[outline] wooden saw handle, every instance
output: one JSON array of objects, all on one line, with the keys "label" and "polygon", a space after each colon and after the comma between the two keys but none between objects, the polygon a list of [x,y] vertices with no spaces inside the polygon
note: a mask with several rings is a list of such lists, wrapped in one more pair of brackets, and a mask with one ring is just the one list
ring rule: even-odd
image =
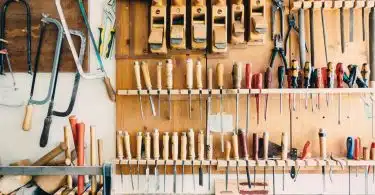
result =
[{"label": "wooden saw handle", "polygon": [[196,63],[196,81],[197,85],[196,83],[198,89],[202,89],[203,88],[202,75],[202,65],[200,61],[198,60]]},{"label": "wooden saw handle", "polygon": [[159,133],[158,129],[154,129],[153,138],[153,156],[155,160],[158,160],[160,158],[159,147]]},{"label": "wooden saw handle", "polygon": [[198,153],[198,160],[204,160],[204,148],[205,150],[204,141],[204,134],[203,130],[200,130],[198,134],[198,141],[197,145]]},{"label": "wooden saw handle", "polygon": [[186,85],[187,89],[192,89],[193,87],[193,60],[190,58],[189,57],[186,61]]},{"label": "wooden saw handle", "polygon": [[218,63],[216,67],[217,80],[217,84],[220,89],[222,89],[224,85],[224,77],[223,79],[224,73],[224,65],[222,63]]},{"label": "wooden saw handle", "polygon": [[169,89],[169,90],[173,88],[173,64],[171,59],[168,59],[166,65],[166,75],[167,85],[167,89]]},{"label": "wooden saw handle", "polygon": [[194,142],[195,138],[194,131],[193,129],[189,129],[187,136],[188,136],[188,157],[190,160],[194,160],[195,158],[195,140]]},{"label": "wooden saw handle", "polygon": [[186,160],[187,156],[187,137],[186,132],[182,132],[181,135],[181,149],[180,156],[181,160]]},{"label": "wooden saw handle", "polygon": [[32,106],[32,104],[28,104],[26,107],[25,111],[25,115],[22,128],[23,128],[24,131],[29,131],[31,129],[32,121],[31,123],[32,119],[33,104]]},{"label": "wooden saw handle", "polygon": [[133,159],[132,158],[131,150],[130,145],[130,137],[127,131],[125,131],[124,134],[124,139],[123,137],[125,147],[126,157],[129,160]]},{"label": "wooden saw handle", "polygon": [[138,61],[135,61],[134,64],[134,70],[136,82],[136,86],[137,90],[141,90],[142,88],[141,81],[140,66]]},{"label": "wooden saw handle", "polygon": [[146,132],[145,135],[145,158],[146,160],[150,160],[151,158],[151,137],[149,132]]},{"label": "wooden saw handle", "polygon": [[164,132],[163,135],[163,160],[168,160],[169,158],[169,136],[168,132]]},{"label": "wooden saw handle", "polygon": [[160,90],[162,89],[162,62],[158,62],[157,69],[157,89]]},{"label": "wooden saw handle", "polygon": [[103,79],[103,80],[105,84],[106,89],[108,96],[109,97],[111,101],[115,102],[116,100],[116,93],[112,85],[109,77],[107,76],[106,75]]},{"label": "wooden saw handle", "polygon": [[172,137],[171,143],[172,145],[172,160],[178,160],[178,134],[177,132],[173,132]]},{"label": "wooden saw handle", "polygon": [[151,90],[152,88],[152,86],[150,76],[148,65],[145,61],[142,61],[141,63],[141,67],[144,80],[146,87],[147,90]]}]

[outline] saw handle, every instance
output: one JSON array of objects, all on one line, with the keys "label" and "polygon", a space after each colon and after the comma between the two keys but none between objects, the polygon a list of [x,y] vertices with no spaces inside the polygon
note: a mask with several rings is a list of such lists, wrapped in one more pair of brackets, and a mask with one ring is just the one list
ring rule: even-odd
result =
[{"label": "saw handle", "polygon": [[28,104],[26,107],[25,111],[25,115],[22,128],[23,128],[24,131],[29,131],[31,129],[31,125],[33,106],[32,104]]},{"label": "saw handle", "polygon": [[116,93],[112,86],[110,79],[108,76],[106,76],[103,78],[103,82],[104,81],[107,93],[111,101],[115,102],[116,98]]},{"label": "saw handle", "polygon": [[169,136],[168,132],[164,132],[163,135],[163,160],[168,160],[169,158]]},{"label": "saw handle", "polygon": [[182,132],[181,135],[181,149],[180,156],[181,160],[186,160],[187,154],[186,147],[187,149],[187,137],[186,132]]},{"label": "saw handle", "polygon": [[178,161],[178,134],[177,132],[173,132],[172,137],[171,143],[172,145],[172,160],[176,161],[177,159]]},{"label": "saw handle", "polygon": [[46,154],[40,158],[35,162],[31,165],[34,166],[43,166],[45,165],[53,159],[59,155],[63,152],[67,150],[66,144],[63,142],[62,141],[59,145]]},{"label": "saw handle", "polygon": [[160,158],[159,147],[159,133],[158,129],[154,129],[153,138],[153,156],[155,160],[159,159]]},{"label": "saw handle", "polygon": [[146,132],[145,135],[144,139],[145,143],[145,158],[146,160],[150,160],[151,158],[151,137],[149,132]]},{"label": "saw handle", "polygon": [[146,62],[142,61],[141,64],[141,68],[144,80],[146,87],[147,90],[151,90],[152,88],[152,86],[150,76],[148,64]]}]

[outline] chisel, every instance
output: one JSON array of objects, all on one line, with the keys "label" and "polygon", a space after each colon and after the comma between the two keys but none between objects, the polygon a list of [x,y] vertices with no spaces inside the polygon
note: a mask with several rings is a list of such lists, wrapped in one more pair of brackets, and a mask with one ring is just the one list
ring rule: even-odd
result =
[{"label": "chisel", "polygon": [[[328,62],[327,67],[327,88],[333,88],[334,86],[334,75],[333,64],[332,62]],[[329,93],[327,93],[326,96],[326,102],[328,108],[330,100],[329,96]]]},{"label": "chisel", "polygon": [[[91,151],[90,158],[90,165],[93,166],[97,166],[96,161],[97,160],[95,143],[96,139],[95,134],[95,126],[90,126],[90,153]],[[91,176],[91,193],[92,195],[96,195],[97,189],[97,180],[96,176]],[[123,153],[123,146],[122,141],[120,138],[121,146],[121,151],[120,151],[122,155],[121,154],[121,158],[122,160],[124,156]],[[71,152],[69,151],[71,150],[67,150],[68,151],[67,153]]]},{"label": "chisel", "polygon": [[[278,79],[278,88],[281,89],[283,88],[284,83],[285,71],[285,67],[284,65],[280,65],[278,68],[278,73],[277,71]],[[280,107],[280,114],[282,114],[283,104],[282,106],[283,100],[283,96],[281,92],[280,93],[279,103]]]},{"label": "chisel", "polygon": [[[368,161],[370,160],[370,151],[367,147],[363,147],[363,160]],[[368,172],[369,166],[365,166],[365,172],[364,170],[365,174],[365,194],[368,194]]]},{"label": "chisel", "polygon": [[191,58],[187,58],[186,63],[186,86],[188,90],[189,100],[189,109],[188,113],[189,115],[189,119],[191,119],[191,91],[193,87],[193,60]]},{"label": "chisel", "polygon": [[224,65],[220,63],[218,63],[216,67],[217,83],[218,87],[220,90],[220,118],[221,138],[220,137],[221,143],[221,151],[224,152],[224,137],[223,120],[223,91],[224,83],[223,79],[224,71]]},{"label": "chisel", "polygon": [[[289,145],[288,138],[288,134],[286,132],[282,132],[281,146],[282,148],[281,160],[286,161],[288,157],[288,149]],[[283,174],[282,178],[283,182],[282,181],[283,185],[283,192],[285,189],[285,166],[283,166]]]},{"label": "chisel", "polygon": [[124,134],[123,140],[125,147],[126,157],[128,161],[127,163],[128,165],[130,175],[131,179],[132,190],[134,191],[134,185],[133,178],[132,169],[130,161],[132,158],[130,144],[130,139],[129,135],[127,131],[125,131]]},{"label": "chisel", "polygon": [[[343,88],[343,76],[344,72],[343,65],[342,63],[338,63],[335,70],[337,79],[336,78],[337,82],[337,88]],[[338,108],[338,123],[340,126],[341,122],[341,103],[342,99],[341,98],[341,93],[339,93]]]},{"label": "chisel", "polygon": [[[311,63],[307,61],[306,60],[304,67],[304,88],[308,88],[310,87],[311,71],[312,73]],[[307,109],[308,105],[308,100],[307,93],[306,91],[305,98],[305,109]]]},{"label": "chisel", "polygon": [[138,61],[135,61],[134,64],[134,69],[136,82],[136,86],[138,93],[139,98],[140,110],[142,121],[144,118],[143,108],[142,104],[141,91],[142,87],[141,82],[140,70],[140,66]]},{"label": "chisel", "polygon": [[148,65],[145,61],[142,61],[141,63],[141,67],[144,80],[146,87],[148,95],[149,93],[150,108],[151,106],[152,115],[155,116],[156,116],[155,108],[152,97],[150,91],[152,90],[152,86],[150,76]]},{"label": "chisel", "polygon": [[123,180],[123,170],[121,164],[122,166],[122,161],[124,157],[123,148],[122,132],[121,131],[117,131],[116,134],[116,141],[117,151],[116,149],[117,153],[117,157],[119,160],[120,167],[121,181],[121,185],[122,187],[124,183]]},{"label": "chisel", "polygon": [[167,164],[166,166],[167,161],[169,158],[169,136],[168,132],[164,132],[163,135],[163,152],[164,168],[164,184],[163,182],[164,188],[164,192],[166,192],[166,178]]},{"label": "chisel", "polygon": [[[267,67],[265,74],[264,83],[264,88],[267,89],[271,87],[272,81],[272,69],[271,67]],[[265,99],[265,109],[264,118],[266,122],[267,119],[268,103],[269,95],[267,92]]]},{"label": "chisel", "polygon": [[[324,129],[320,129],[319,131],[319,135],[320,151],[320,156],[322,160],[326,160],[327,155],[326,138],[326,130]],[[323,194],[326,190],[326,186],[325,175],[325,166],[322,166],[323,186]]]},{"label": "chisel", "polygon": [[235,62],[233,65],[232,74],[233,84],[233,88],[236,89],[236,121],[235,132],[237,135],[238,130],[239,116],[239,91],[241,87],[242,73],[242,63],[238,62]]},{"label": "chisel", "polygon": [[196,65],[196,82],[197,88],[199,91],[199,104],[200,116],[200,120],[203,120],[203,113],[202,96],[202,90],[203,86],[202,77],[202,66],[200,60],[197,60]]},{"label": "chisel", "polygon": [[246,162],[246,169],[247,183],[249,188],[251,188],[251,181],[249,169],[248,158],[249,157],[247,147],[247,136],[246,132],[245,132],[241,129],[239,129],[238,133],[239,141],[240,157],[244,159]]},{"label": "chisel", "polygon": [[137,185],[138,191],[139,193],[140,185],[140,166],[139,161],[141,160],[142,144],[142,132],[137,132],[136,143],[137,144],[136,147],[136,151],[137,167]]},{"label": "chisel", "polygon": [[181,147],[180,158],[182,162],[181,184],[182,192],[184,192],[184,167],[186,159],[187,154],[186,150],[187,152],[187,137],[186,132],[182,132],[181,135]]},{"label": "chisel", "polygon": [[195,139],[194,130],[191,128],[190,128],[187,135],[189,141],[188,142],[188,157],[191,161],[192,173],[193,182],[194,192],[195,190],[195,181],[194,168],[195,152]]},{"label": "chisel", "polygon": [[160,157],[159,148],[159,130],[155,128],[153,134],[153,156],[155,161],[154,174],[156,183],[156,192],[159,191],[160,187],[159,169],[158,168],[158,161]]},{"label": "chisel", "polygon": [[209,142],[207,149],[208,147],[207,152],[207,160],[209,161],[208,170],[208,190],[211,190],[211,163],[213,156],[213,137],[211,133],[207,136],[209,137],[208,140],[208,144]]},{"label": "chisel", "polygon": [[[253,148],[252,159],[256,161],[258,161],[259,157],[258,159],[259,142],[258,136],[257,133],[253,133]],[[254,182],[252,183],[256,183],[256,166],[254,166]]]},{"label": "chisel", "polygon": [[252,65],[251,63],[247,63],[246,66],[245,75],[246,89],[249,89],[248,96],[247,94],[246,109],[246,134],[247,136],[249,131],[250,125],[250,117],[251,109],[250,98],[251,94],[252,80]]},{"label": "chisel", "polygon": [[151,158],[151,137],[149,132],[145,132],[144,140],[145,144],[145,150],[144,155],[145,153],[146,166],[145,170],[146,184],[145,183],[146,190],[145,190],[147,194],[149,191],[149,176],[150,170],[149,172],[149,167],[148,163]]},{"label": "chisel", "polygon": [[263,159],[265,160],[264,173],[264,178],[263,176],[264,182],[263,180],[264,186],[264,190],[266,187],[266,170],[267,166],[268,154],[269,136],[269,133],[268,132],[264,132],[263,135]]},{"label": "chisel", "polygon": [[160,113],[161,105],[161,97],[160,99],[161,93],[160,95],[162,88],[162,62],[158,62],[157,69],[157,88],[158,92],[157,90],[158,96],[158,116],[161,117]]},{"label": "chisel", "polygon": [[203,170],[202,165],[204,158],[204,150],[205,146],[204,143],[204,134],[203,130],[200,130],[198,134],[197,146],[198,152],[198,160],[200,161],[199,174],[199,185],[202,186],[203,186]]},{"label": "chisel", "polygon": [[235,133],[233,133],[232,137],[233,151],[233,155],[234,159],[236,162],[236,171],[237,185],[238,193],[239,191],[239,165],[238,163],[239,157],[238,140],[238,135]]},{"label": "chisel", "polygon": [[177,171],[176,162],[178,159],[178,134],[177,132],[173,132],[172,137],[171,144],[172,142],[172,152],[173,168],[173,193],[176,193],[177,183],[176,179]]},{"label": "chisel", "polygon": [[167,87],[169,107],[169,120],[173,119],[172,118],[171,113],[172,112],[171,109],[172,105],[171,104],[171,91],[173,87],[173,67],[172,60],[170,59],[168,59],[166,65],[166,71]]},{"label": "chisel", "polygon": [[225,159],[227,162],[226,172],[225,179],[225,187],[226,191],[228,191],[228,187],[229,173],[229,165],[230,159],[231,145],[230,141],[226,141],[225,144]]},{"label": "chisel", "polygon": [[211,188],[211,162],[213,155],[213,138],[210,127],[209,126],[209,121],[208,123],[209,116],[211,112],[211,104],[212,98],[211,100],[212,81],[212,68],[209,68],[208,70],[207,87],[208,85],[209,94],[207,98],[206,111],[206,142],[207,158],[208,162],[209,160],[208,171],[208,190],[212,189]]},{"label": "chisel", "polygon": [[260,103],[261,99],[260,101],[261,90],[263,87],[263,78],[261,73],[256,73],[258,74],[254,74],[252,78],[253,79],[252,82],[252,88],[254,89],[258,89],[260,90],[259,94],[256,94],[255,97],[256,102],[257,118],[257,123],[259,126],[259,111]]}]

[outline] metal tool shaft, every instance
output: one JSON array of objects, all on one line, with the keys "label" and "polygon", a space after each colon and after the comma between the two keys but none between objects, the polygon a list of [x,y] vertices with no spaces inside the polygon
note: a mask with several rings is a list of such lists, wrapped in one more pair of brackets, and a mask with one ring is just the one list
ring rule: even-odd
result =
[{"label": "metal tool shaft", "polygon": [[343,54],[345,51],[345,37],[344,22],[344,9],[342,6],[340,9],[340,30],[341,46],[341,50]]},{"label": "metal tool shaft", "polygon": [[151,94],[148,92],[149,93],[149,97],[150,105],[153,116],[156,116],[156,113],[155,108]]}]

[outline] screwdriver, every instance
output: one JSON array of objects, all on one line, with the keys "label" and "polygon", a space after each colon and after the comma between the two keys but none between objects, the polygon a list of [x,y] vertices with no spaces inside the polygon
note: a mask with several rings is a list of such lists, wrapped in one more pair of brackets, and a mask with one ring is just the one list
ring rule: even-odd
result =
[{"label": "screwdriver", "polygon": [[236,88],[236,123],[235,132],[237,135],[238,130],[239,116],[239,91],[241,87],[242,73],[242,63],[237,62],[235,63],[234,63],[232,71],[233,87],[235,90]]},{"label": "screwdriver", "polygon": [[172,119],[171,114],[171,90],[173,87],[173,67],[172,60],[170,59],[168,59],[166,65],[166,70],[167,86],[168,95],[169,107],[169,120],[171,120]]},{"label": "screwdriver", "polygon": [[[310,86],[311,70],[312,70],[311,65],[311,63],[307,61],[306,60],[304,67],[304,88],[309,88]],[[305,100],[305,109],[307,109],[308,105],[308,100],[307,93],[306,91]]]},{"label": "screwdriver", "polygon": [[208,140],[209,140],[208,143],[209,143],[208,146],[209,149],[207,149],[207,160],[209,161],[208,170],[208,188],[210,191],[211,187],[211,163],[213,156],[213,137],[211,133],[207,136],[209,137]]},{"label": "screwdriver", "polygon": [[141,63],[141,67],[145,84],[146,86],[147,92],[149,95],[149,97],[150,105],[153,116],[156,116],[156,114],[154,105],[152,97],[150,93],[151,89],[152,91],[152,86],[150,76],[148,65],[146,62],[142,61]]},{"label": "screwdriver", "polygon": [[198,142],[197,146],[198,152],[198,160],[200,161],[199,174],[199,185],[202,186],[203,186],[203,170],[202,165],[204,158],[204,134],[203,130],[200,130],[198,134]]},{"label": "screwdriver", "polygon": [[[370,160],[370,152],[368,148],[367,147],[363,147],[363,160],[367,161]],[[366,166],[365,167],[365,194],[368,194],[368,168],[370,167]]]},{"label": "screwdriver", "polygon": [[[284,83],[285,71],[285,67],[284,65],[280,65],[278,68],[278,88],[281,89],[283,88]],[[283,96],[281,92],[280,93],[280,99],[279,97],[280,105],[280,114],[282,114],[283,104],[282,106],[283,99],[282,101]]]},{"label": "screwdriver", "polygon": [[[343,76],[344,72],[343,65],[342,63],[338,63],[336,66],[336,71],[335,69],[337,80],[336,78],[337,82],[337,88],[343,88]],[[340,126],[341,122],[341,93],[339,93],[338,108],[338,123]]]},{"label": "screwdriver", "polygon": [[[354,144],[355,146],[354,142],[353,137],[348,137],[346,141],[347,153],[347,159],[354,159]],[[349,189],[349,194],[351,194],[351,166],[348,167]]]},{"label": "screwdriver", "polygon": [[121,165],[123,163],[121,163],[123,159],[124,155],[123,150],[123,143],[121,133],[122,135],[121,131],[117,131],[116,134],[116,141],[117,151],[116,149],[117,153],[117,157],[119,160],[120,165],[121,181],[121,185],[123,185],[123,173]]},{"label": "screwdriver", "polygon": [[159,169],[158,168],[158,161],[160,157],[159,148],[159,130],[155,128],[154,130],[153,137],[153,155],[155,162],[154,174],[156,181],[156,191],[159,191],[160,187]]},{"label": "screwdriver", "polygon": [[[320,156],[322,160],[326,160],[327,153],[326,142],[326,130],[324,129],[320,129],[319,132],[320,151]],[[325,175],[325,166],[322,166],[323,185],[323,194],[326,190],[326,186]]]},{"label": "screwdriver", "polygon": [[139,161],[141,160],[142,144],[142,132],[137,132],[136,143],[137,143],[136,148],[137,153],[136,151],[137,167],[137,184],[138,190],[139,192],[140,184],[140,166]]},{"label": "screwdriver", "polygon": [[134,192],[134,186],[132,170],[131,166],[130,161],[132,158],[130,144],[130,139],[129,135],[127,131],[125,131],[124,134],[123,140],[125,147],[126,157],[128,161],[129,173],[130,173],[132,189]]},{"label": "screwdriver", "polygon": [[253,79],[252,84],[253,85],[252,88],[256,89],[260,89],[260,93],[255,95],[256,101],[257,118],[257,123],[259,126],[259,114],[260,98],[261,90],[263,87],[263,81],[262,74],[260,73],[256,73],[258,74],[254,74],[252,78]]},{"label": "screwdriver", "polygon": [[223,89],[224,85],[223,82],[224,66],[222,63],[218,63],[216,67],[217,81],[218,86],[220,90],[220,118],[221,136],[221,151],[224,152],[224,137],[223,120]]},{"label": "screwdriver", "polygon": [[161,93],[160,95],[162,88],[162,62],[158,62],[157,69],[157,88],[158,92],[157,90],[158,96],[158,114],[159,118],[161,115],[160,116],[161,101],[161,97],[160,99]]},{"label": "screwdriver", "polygon": [[136,81],[136,85],[138,93],[139,98],[140,110],[142,120],[144,120],[143,105],[142,107],[141,91],[142,87],[141,82],[140,70],[140,66],[138,61],[135,61],[134,64],[134,69]]},{"label": "screwdriver", "polygon": [[202,77],[202,66],[200,61],[199,59],[196,63],[196,79],[197,87],[199,91],[199,102],[200,116],[200,120],[203,120],[203,116],[202,99],[202,90],[203,86]]},{"label": "screwdriver", "polygon": [[[272,81],[272,71],[271,67],[269,67],[266,69],[264,83],[264,88],[268,89],[269,88],[270,88]],[[265,121],[267,120],[267,116],[268,104],[268,100],[269,96],[267,92],[265,99],[265,110],[264,117]]]},{"label": "screwdriver", "polygon": [[186,85],[188,90],[189,98],[189,119],[191,119],[191,91],[193,87],[193,60],[191,58],[187,58],[186,63]]},{"label": "screwdriver", "polygon": [[[297,82],[299,68],[298,63],[296,60],[292,60],[291,67],[289,72],[291,80],[291,87],[293,88],[297,88],[298,83]],[[293,92],[293,110],[296,110],[295,99],[295,95]]]},{"label": "screwdriver", "polygon": [[176,193],[177,184],[176,181],[177,170],[176,166],[176,162],[178,159],[178,134],[177,132],[173,132],[172,137],[172,141],[171,139],[172,145],[172,152],[173,168],[173,192]]},{"label": "screwdriver", "polygon": [[233,155],[234,159],[236,162],[236,170],[237,186],[238,192],[240,191],[239,188],[239,166],[238,162],[239,158],[238,139],[238,135],[235,133],[233,133],[232,137],[233,151]]},{"label": "screwdriver", "polygon": [[226,172],[225,181],[226,181],[225,183],[225,187],[226,191],[228,191],[228,187],[229,173],[229,165],[230,159],[231,145],[230,141],[226,141],[225,144],[225,159],[227,162]]},{"label": "screwdriver", "polygon": [[150,173],[149,169],[148,162],[151,158],[151,137],[149,132],[145,132],[144,143],[145,141],[145,153],[146,167],[145,171],[146,179],[146,193],[148,193],[149,185],[149,171]]},{"label": "screwdriver", "polygon": [[[332,62],[328,62],[327,67],[327,88],[333,88],[334,86],[334,75],[333,64]],[[330,100],[329,96],[329,93],[327,93],[326,96],[326,102],[328,108]]]},{"label": "screwdriver", "polygon": [[[286,161],[288,157],[288,149],[289,145],[288,138],[288,134],[285,132],[283,132],[282,135],[281,143],[282,151],[281,160],[282,160]],[[285,166],[283,166],[283,192],[285,189]]]},{"label": "screwdriver", "polygon": [[[253,152],[252,154],[253,160],[258,161],[259,157],[258,159],[259,142],[258,136],[257,133],[253,133]],[[254,182],[253,182],[255,185],[256,181],[256,168],[254,165]]]},{"label": "screwdriver", "polygon": [[[322,78],[322,72],[321,68],[317,68],[315,69],[316,73],[316,88],[321,88],[323,83]],[[318,98],[317,101],[317,106],[320,111],[320,93],[318,93],[317,98]]]},{"label": "screwdriver", "polygon": [[169,136],[168,132],[164,132],[163,135],[163,152],[164,168],[164,192],[166,192],[166,172],[167,168],[166,164],[168,159],[169,159]]},{"label": "screwdriver", "polygon": [[246,89],[249,89],[248,96],[247,94],[246,109],[246,135],[248,134],[250,126],[249,125],[251,109],[250,99],[251,91],[252,73],[252,65],[251,63],[247,63],[246,66],[245,75]]},{"label": "screwdriver", "polygon": [[188,137],[188,141],[189,139],[188,144],[188,156],[191,161],[192,171],[193,180],[194,192],[196,188],[195,187],[195,181],[194,168],[195,152],[195,148],[194,143],[195,145],[194,137],[195,139],[194,135],[194,131],[191,127],[191,130],[190,128],[187,135]]},{"label": "screwdriver", "polygon": [[263,182],[264,184],[264,190],[266,187],[266,170],[267,166],[268,154],[269,136],[269,133],[268,132],[264,132],[263,135],[263,149],[264,149],[263,153],[263,157],[265,161],[264,172],[264,178],[263,176],[264,180]]},{"label": "screwdriver", "polygon": [[184,192],[184,167],[186,159],[187,154],[186,150],[187,152],[187,139],[186,132],[182,132],[181,135],[181,149],[180,156],[182,163],[182,177],[181,181],[182,181],[181,185],[182,189],[182,192]]},{"label": "screwdriver", "polygon": [[251,188],[251,181],[249,169],[248,158],[249,157],[247,147],[247,134],[241,129],[239,129],[238,134],[239,139],[237,140],[239,141],[240,157],[244,159],[246,162],[246,167],[247,183],[249,188]]}]

